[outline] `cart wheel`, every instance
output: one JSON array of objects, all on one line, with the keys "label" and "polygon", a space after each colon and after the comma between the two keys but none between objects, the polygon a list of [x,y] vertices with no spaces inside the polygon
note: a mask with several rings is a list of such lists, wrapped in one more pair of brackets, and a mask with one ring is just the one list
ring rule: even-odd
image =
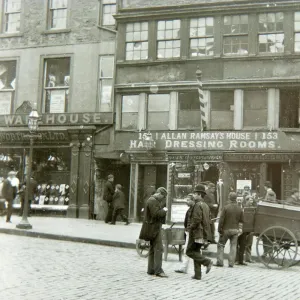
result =
[{"label": "cart wheel", "polygon": [[298,254],[298,244],[297,240],[295,236],[290,230],[280,226],[274,226],[268,228],[259,235],[256,246],[257,255],[262,263],[269,268],[275,269],[282,268],[286,268],[291,266],[295,264]]},{"label": "cart wheel", "polygon": [[141,239],[137,239],[136,242],[136,250],[139,255],[139,256],[144,258],[148,257],[149,253],[150,246],[150,242],[148,241],[146,241]]}]

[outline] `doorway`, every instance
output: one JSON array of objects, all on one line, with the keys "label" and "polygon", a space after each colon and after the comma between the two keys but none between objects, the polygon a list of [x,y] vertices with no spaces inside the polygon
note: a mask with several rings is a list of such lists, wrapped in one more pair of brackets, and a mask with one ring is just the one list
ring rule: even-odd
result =
[{"label": "doorway", "polygon": [[267,180],[271,182],[272,186],[272,188],[276,194],[277,199],[281,199],[282,198],[281,187],[281,179],[282,167],[280,163],[269,163],[267,167]]}]

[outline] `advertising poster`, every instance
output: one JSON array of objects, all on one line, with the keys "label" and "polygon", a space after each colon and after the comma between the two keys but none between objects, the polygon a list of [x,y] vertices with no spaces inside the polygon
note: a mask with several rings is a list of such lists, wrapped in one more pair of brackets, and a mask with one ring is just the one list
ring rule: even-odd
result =
[{"label": "advertising poster", "polygon": [[11,113],[11,103],[12,93],[10,92],[1,92],[0,95],[0,115],[7,115]]},{"label": "advertising poster", "polygon": [[63,113],[65,110],[65,90],[52,90],[50,94],[50,113]]}]

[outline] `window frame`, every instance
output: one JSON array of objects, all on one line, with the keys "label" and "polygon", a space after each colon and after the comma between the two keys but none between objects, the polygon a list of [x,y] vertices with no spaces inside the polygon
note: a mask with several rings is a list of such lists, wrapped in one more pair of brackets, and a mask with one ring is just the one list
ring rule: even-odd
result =
[{"label": "window frame", "polygon": [[[11,88],[4,89],[0,89],[0,94],[3,93],[11,93],[10,104],[10,113],[8,114],[12,114],[14,111],[16,101],[17,87],[18,72],[19,60],[15,58],[9,58],[5,59],[1,59],[0,61],[0,65],[3,62],[15,62],[15,87],[11,89]],[[4,114],[0,114],[0,116],[2,115],[6,115]]]},{"label": "window frame", "polygon": [[[114,76],[115,72],[114,63],[115,59],[114,55],[101,55],[99,56],[98,75],[98,88],[97,103],[98,111],[103,112],[112,112],[113,110],[114,87]],[[101,110],[101,106],[102,100],[101,96],[102,94],[102,89],[103,81],[106,80],[110,80],[112,81],[111,90],[110,106],[110,110]],[[101,69],[102,71],[101,64],[101,60],[104,58],[111,58],[112,60],[112,69],[111,71],[112,75],[111,77],[103,76],[101,74]]]},{"label": "window frame", "polygon": [[[295,26],[296,20],[296,13],[299,13],[300,16],[300,9],[299,11],[295,11],[293,14],[293,36],[294,40],[292,41],[294,41],[293,46],[293,52],[296,53],[300,53],[300,28],[296,30]],[[296,51],[296,43],[299,44],[299,51]],[[299,41],[296,41],[296,35],[299,35]],[[298,23],[300,24],[300,17]]]},{"label": "window frame", "polygon": [[[47,114],[62,113],[67,113],[71,105],[70,106],[71,100],[71,90],[73,74],[72,70],[73,56],[71,55],[67,55],[63,56],[61,55],[57,55],[55,56],[46,56],[42,57],[42,76],[41,80],[42,94],[42,112]],[[47,69],[46,64],[48,60],[55,59],[67,59],[67,57],[70,61],[69,65],[69,85],[67,86],[58,86],[57,88],[47,87],[46,88]],[[49,107],[49,111],[46,111],[47,106],[46,91],[48,91],[49,90],[68,90],[68,99],[65,99],[65,103],[64,112],[50,112],[50,105]],[[66,98],[66,93],[65,96]]]},{"label": "window frame", "polygon": [[[133,93],[131,94],[123,94],[121,95],[120,112],[120,130],[125,131],[137,131],[139,128],[139,114],[141,113],[140,110],[140,95],[137,93]],[[124,128],[123,127],[123,97],[133,97],[131,96],[137,97],[138,101],[138,105],[137,112],[133,112],[137,114],[136,124],[136,128],[130,128],[132,129]],[[127,113],[129,112],[124,112]]]},{"label": "window frame", "polygon": [[104,17],[104,6],[110,6],[115,5],[115,11],[116,9],[115,15],[118,11],[118,9],[117,0],[112,0],[116,3],[112,4],[114,3],[108,4],[110,3],[105,3],[103,2],[107,0],[99,0],[99,9],[98,24],[100,27],[111,28],[111,29],[115,28],[116,24],[116,20],[114,18],[114,24],[109,24],[107,25],[103,23]]},{"label": "window frame", "polygon": [[[250,47],[249,38],[249,14],[235,14],[231,15],[223,15],[222,18],[223,25],[222,50],[222,55],[225,57],[234,57],[249,56]],[[242,54],[236,53],[225,53],[225,46],[230,44],[225,44],[225,40],[228,38],[241,38],[246,36],[247,40],[247,53],[240,53]],[[245,23],[241,23],[241,19],[243,16],[247,16],[247,32],[241,32],[233,33],[232,32],[228,33],[225,32],[225,19],[226,17],[231,19],[231,23],[230,26],[234,25],[238,25],[240,29],[240,26]],[[237,24],[233,24],[233,18],[235,17],[239,17],[239,23]],[[240,46],[244,43],[240,43],[240,39],[238,44],[239,48],[238,50],[242,50],[244,49]],[[234,44],[232,42],[230,45],[232,50],[232,48]]]},{"label": "window frame", "polygon": [[51,26],[52,20],[53,22],[52,14],[51,10],[54,10],[51,7],[52,0],[48,0],[47,7],[47,24],[46,26],[47,30],[52,31],[63,31],[68,30],[69,26],[70,18],[70,10],[71,0],[65,0],[67,1],[67,5],[66,8],[62,8],[54,9],[57,10],[62,10],[62,9],[66,10],[66,26],[63,28],[52,28]]},{"label": "window frame", "polygon": [[9,32],[8,33],[5,29],[6,25],[6,8],[5,10],[6,5],[6,1],[9,1],[7,0],[0,0],[0,33],[1,35],[10,36],[17,35],[21,34],[22,30],[23,20],[23,2],[25,1],[20,0],[20,11],[18,12],[14,12],[8,14],[20,14],[20,27],[19,31]]}]

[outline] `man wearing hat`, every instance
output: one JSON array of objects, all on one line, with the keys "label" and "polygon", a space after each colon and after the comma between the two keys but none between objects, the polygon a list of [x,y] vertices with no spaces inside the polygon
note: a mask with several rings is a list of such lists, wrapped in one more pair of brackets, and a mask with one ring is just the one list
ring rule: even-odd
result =
[{"label": "man wearing hat", "polygon": [[238,236],[242,233],[243,224],[244,220],[243,212],[242,208],[238,205],[237,200],[237,195],[234,191],[229,194],[229,202],[223,209],[220,216],[218,229],[219,235],[220,233],[217,249],[217,264],[214,266],[223,267],[223,263],[224,249],[227,241],[230,240],[229,266],[229,267],[233,267],[235,262]]},{"label": "man wearing hat", "polygon": [[270,181],[266,181],[264,185],[264,187],[266,191],[265,199],[263,200],[270,202],[277,202],[276,199],[276,194],[272,189],[272,185]]},{"label": "man wearing hat", "polygon": [[105,183],[103,196],[103,200],[107,202],[108,210],[105,220],[105,223],[108,223],[112,221],[113,206],[112,203],[113,197],[115,190],[113,185],[114,179],[114,177],[111,173],[109,176],[108,174],[108,179],[106,183]]},{"label": "man wearing hat", "polygon": [[201,252],[201,246],[205,245],[211,240],[210,225],[210,215],[209,208],[203,199],[206,194],[204,185],[200,184],[195,187],[193,194],[195,203],[191,209],[191,213],[188,217],[187,224],[187,229],[189,233],[189,237],[186,255],[194,260],[194,270],[195,274],[191,279],[201,280],[201,265],[206,266],[206,274],[210,271],[212,264],[213,264],[211,260],[203,256]]},{"label": "man wearing hat", "polygon": [[285,204],[290,205],[296,206],[300,206],[299,195],[299,190],[297,188],[293,188],[291,192],[291,196],[289,197],[285,203]]},{"label": "man wearing hat", "polygon": [[17,194],[18,189],[19,181],[16,176],[17,172],[13,171],[11,171],[8,173],[8,177],[3,182],[2,190],[2,194],[4,198],[7,202],[7,213],[6,222],[11,223],[12,207],[13,201],[15,198]]},{"label": "man wearing hat", "polygon": [[146,240],[150,240],[150,246],[148,258],[148,269],[147,271],[148,275],[153,275],[157,277],[168,277],[164,272],[162,268],[162,260],[163,248],[161,232],[162,225],[164,222],[168,208],[164,207],[165,199],[167,195],[167,190],[163,187],[159,187],[154,194],[155,195],[150,196],[146,203],[144,219],[142,229],[140,235],[140,239],[146,239],[144,236],[142,231],[145,224],[150,225],[148,230],[152,232],[146,232],[147,235],[152,237]]}]

